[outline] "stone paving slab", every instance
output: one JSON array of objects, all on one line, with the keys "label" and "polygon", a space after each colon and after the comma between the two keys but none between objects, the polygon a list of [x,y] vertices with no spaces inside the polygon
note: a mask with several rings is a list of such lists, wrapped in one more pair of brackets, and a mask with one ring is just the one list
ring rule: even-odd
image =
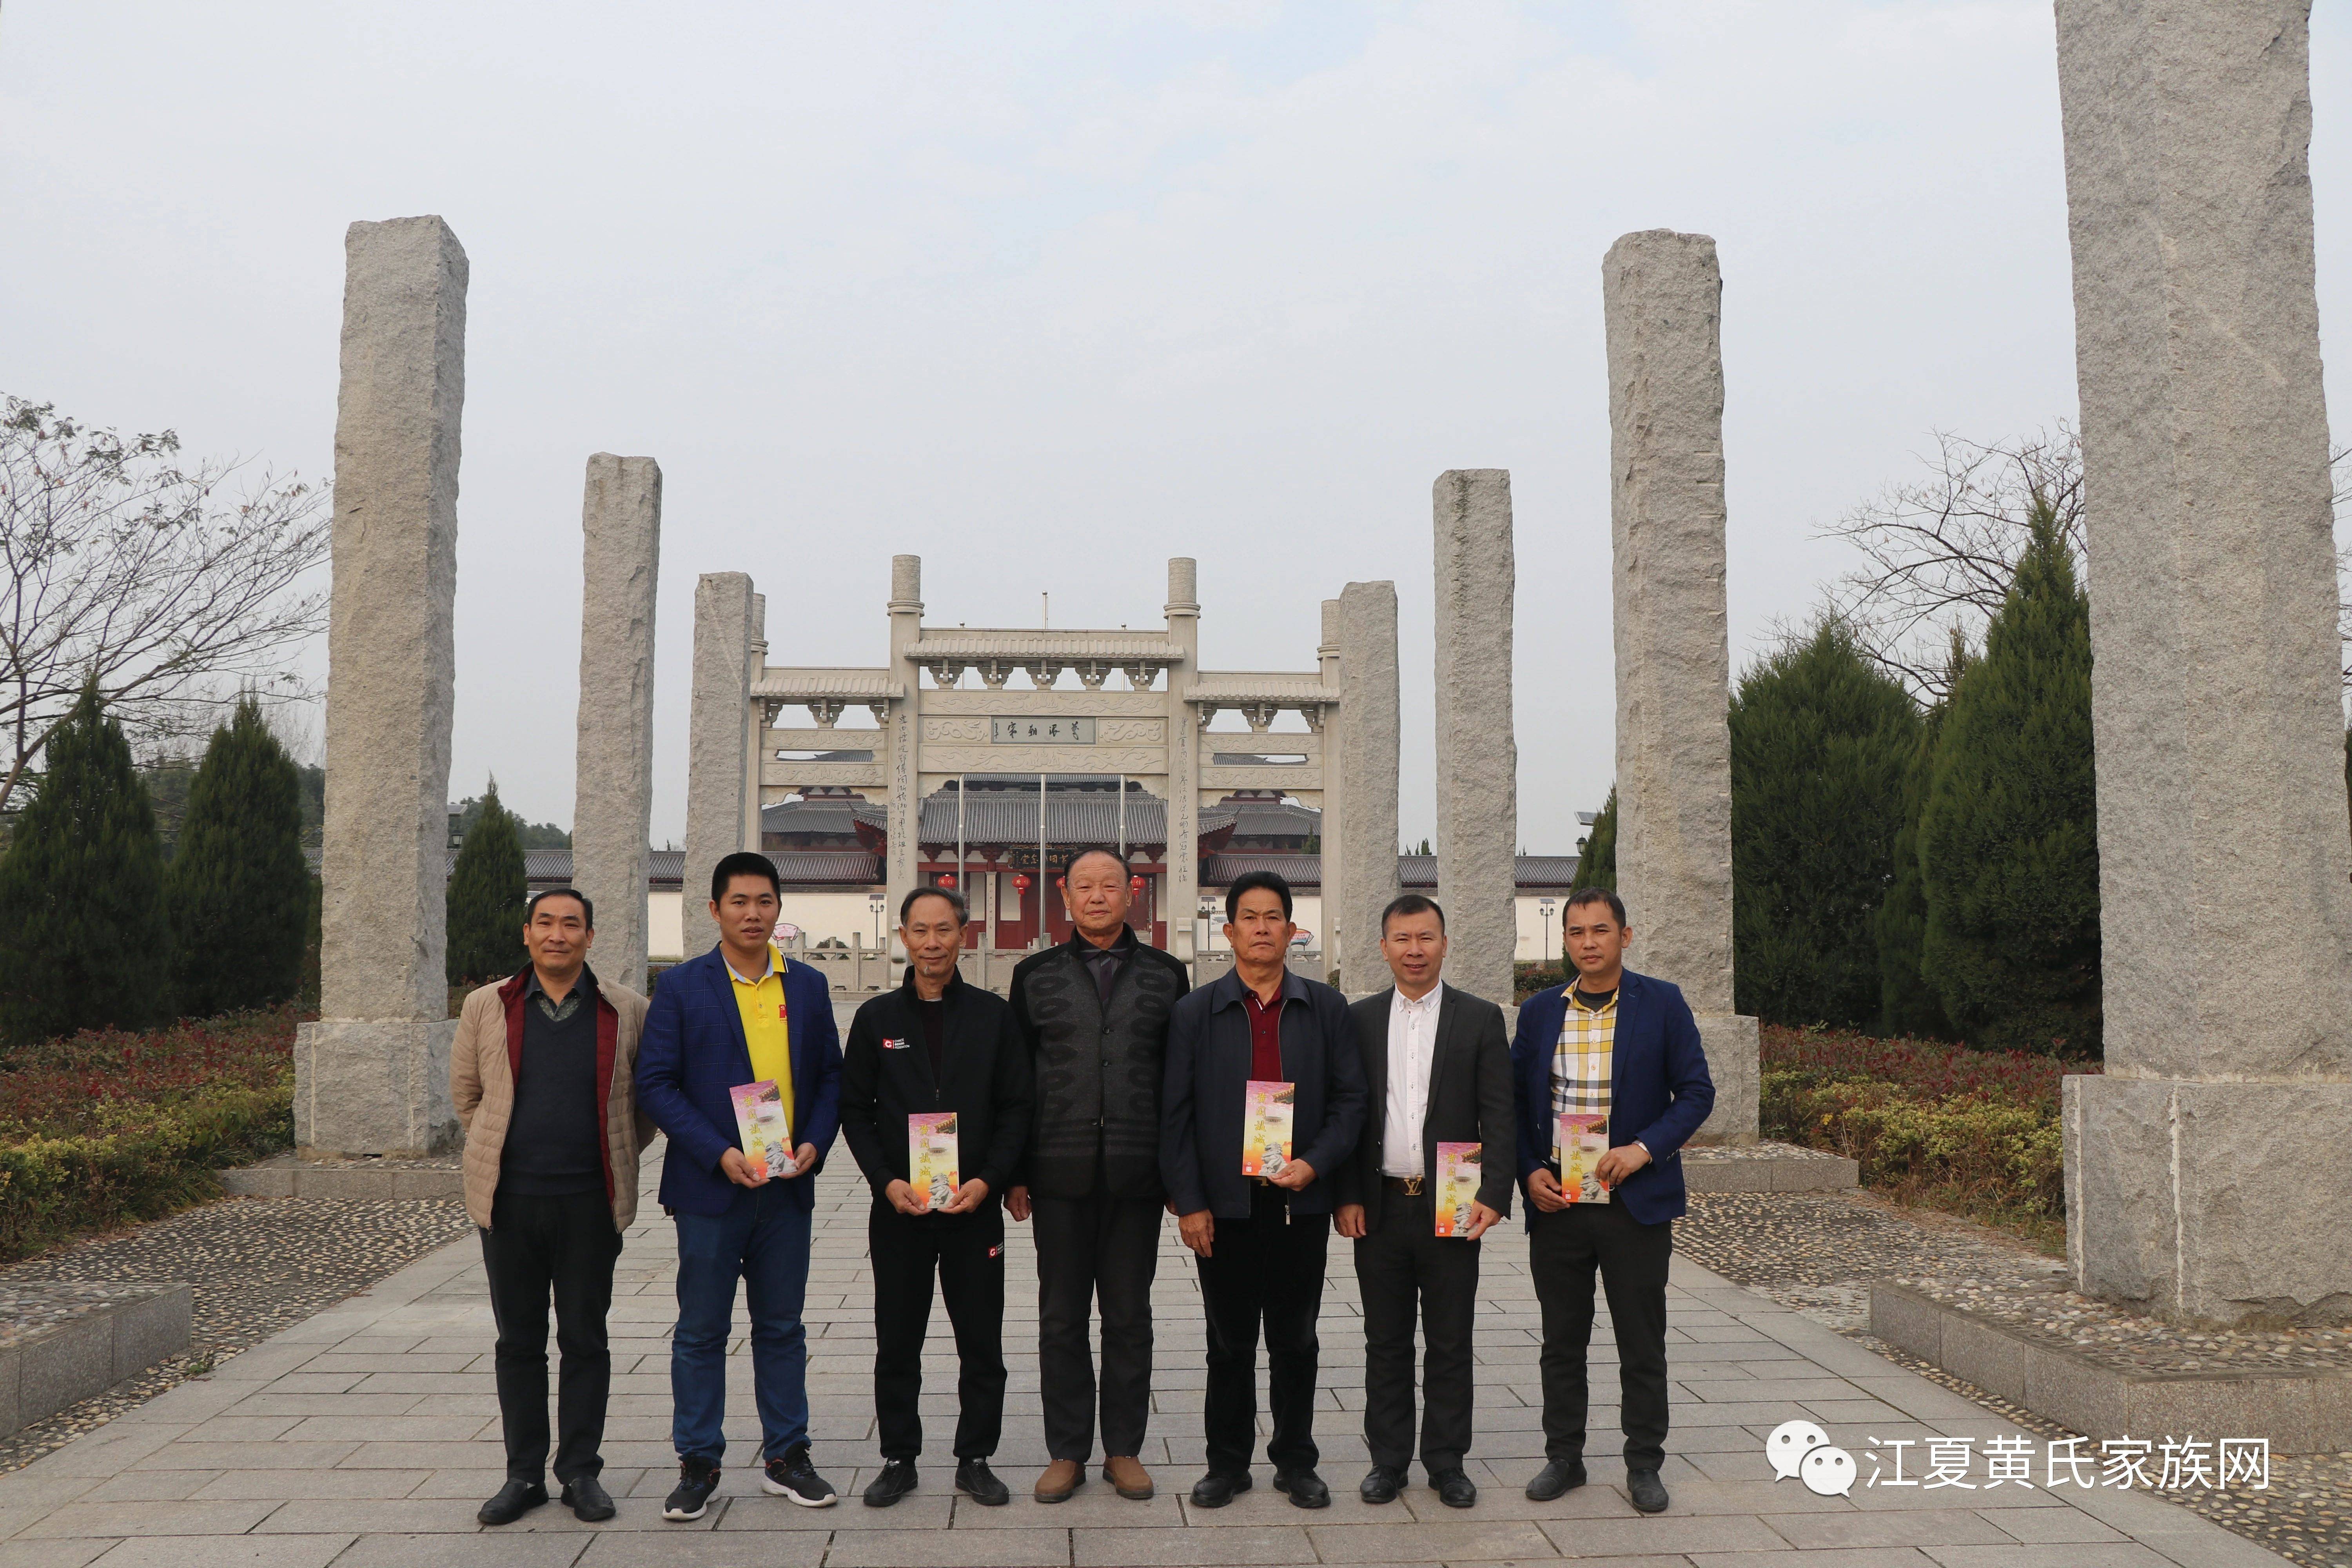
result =
[{"label": "stone paving slab", "polygon": [[[694,1524],[666,1524],[657,1503],[674,1481],[666,1366],[674,1242],[657,1210],[630,1233],[621,1271],[631,1331],[620,1342],[604,1479],[623,1508],[613,1522],[589,1527],[553,1505],[499,1532],[480,1530],[472,1513],[503,1475],[490,1363],[491,1321],[473,1239],[443,1249],[0,1480],[0,1568],[138,1568],[138,1564],[481,1568],[925,1568],[931,1564],[1082,1568],[1572,1562],[1654,1568],[1993,1567],[2228,1568],[2284,1560],[2147,1493],[1873,1489],[1825,1499],[1769,1477],[1761,1440],[1778,1422],[1811,1410],[1839,1443],[2012,1432],[2003,1418],[1790,1310],[1676,1258],[1670,1300],[1675,1426],[1664,1476],[1675,1503],[1663,1517],[1638,1516],[1624,1497],[1606,1313],[1596,1329],[1591,1484],[1551,1503],[1530,1503],[1519,1489],[1542,1459],[1534,1300],[1520,1228],[1503,1231],[1483,1256],[1475,1446],[1466,1467],[1483,1491],[1474,1510],[1444,1510],[1416,1471],[1398,1502],[1374,1509],[1352,1495],[1363,1466],[1360,1318],[1348,1248],[1335,1245],[1323,1321],[1322,1467],[1336,1498],[1324,1512],[1300,1511],[1265,1483],[1220,1510],[1194,1510],[1184,1495],[1199,1468],[1202,1339],[1195,1273],[1168,1226],[1157,1280],[1157,1408],[1144,1452],[1161,1489],[1149,1503],[1127,1503],[1094,1479],[1073,1500],[1048,1510],[1024,1495],[1044,1461],[1034,1352],[1034,1263],[1026,1227],[1010,1226],[1007,1347],[1013,1379],[998,1471],[1016,1493],[1012,1506],[987,1510],[951,1494],[947,1456],[927,1460],[920,1490],[892,1510],[865,1510],[856,1493],[874,1473],[870,1289],[863,1259],[864,1194],[842,1168],[821,1191],[814,1299],[830,1301],[811,1349],[817,1460],[845,1499],[834,1510],[804,1510],[759,1493],[751,1459],[758,1442],[741,1317],[730,1352],[727,1470],[711,1513]],[[953,1362],[943,1310],[936,1314],[921,1410],[935,1443],[953,1418]]]}]

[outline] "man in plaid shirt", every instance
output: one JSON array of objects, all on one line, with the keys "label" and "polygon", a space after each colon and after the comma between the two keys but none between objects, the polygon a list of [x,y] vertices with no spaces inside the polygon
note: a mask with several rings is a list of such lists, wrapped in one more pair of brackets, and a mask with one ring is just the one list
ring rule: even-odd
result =
[{"label": "man in plaid shirt", "polygon": [[[1678,1151],[1711,1111],[1715,1093],[1695,1020],[1677,986],[1623,968],[1630,931],[1617,894],[1589,887],[1571,895],[1564,922],[1567,952],[1577,972],[1573,984],[1540,992],[1521,1006],[1513,1050],[1519,1173],[1528,1201],[1530,1266],[1541,1309],[1544,1341],[1539,1361],[1547,1463],[1526,1489],[1530,1500],[1549,1500],[1587,1480],[1583,1458],[1588,1407],[1587,1352],[1592,1323],[1596,1269],[1608,1299],[1619,1353],[1627,1494],[1644,1513],[1663,1510],[1669,1501],[1660,1476],[1668,1426],[1665,1295],[1673,1222],[1686,1207]],[[1591,1159],[1579,1144],[1580,1131],[1605,1151]]]}]

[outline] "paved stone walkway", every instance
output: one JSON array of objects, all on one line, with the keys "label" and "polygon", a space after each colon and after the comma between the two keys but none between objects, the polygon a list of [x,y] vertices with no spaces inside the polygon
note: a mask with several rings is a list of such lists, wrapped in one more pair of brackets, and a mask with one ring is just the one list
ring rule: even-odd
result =
[{"label": "paved stone walkway", "polygon": [[[1552,1504],[1530,1504],[1518,1489],[1540,1461],[1533,1303],[1517,1224],[1486,1248],[1479,1342],[1478,1438],[1470,1469],[1484,1489],[1475,1510],[1447,1510],[1418,1482],[1385,1509],[1359,1502],[1361,1339],[1348,1249],[1336,1242],[1323,1321],[1322,1468],[1336,1494],[1328,1510],[1299,1511],[1265,1483],[1222,1511],[1195,1511],[1181,1499],[1199,1471],[1202,1338],[1193,1273],[1168,1225],[1159,1277],[1157,1410],[1147,1454],[1162,1489],[1150,1503],[1121,1502],[1099,1481],[1052,1510],[1024,1495],[1043,1460],[1034,1351],[1034,1269],[1025,1226],[1009,1226],[1011,1399],[999,1470],[1016,1493],[1011,1507],[983,1510],[950,1493],[952,1356],[927,1356],[925,1407],[938,1447],[918,1494],[890,1510],[865,1510],[856,1496],[872,1472],[870,1287],[862,1257],[865,1190],[841,1157],[823,1191],[809,1300],[816,1458],[845,1500],[814,1512],[756,1492],[748,1362],[730,1381],[730,1468],[720,1505],[696,1524],[665,1524],[658,1502],[674,1480],[667,1368],[674,1248],[658,1210],[630,1233],[614,1309],[614,1377],[605,1479],[623,1509],[616,1521],[586,1527],[553,1505],[499,1532],[481,1531],[472,1514],[502,1479],[487,1304],[475,1241],[446,1247],[0,1481],[0,1568],[199,1568],[220,1563],[289,1568],[496,1565],[499,1568],[914,1568],[918,1565],[1368,1564],[1558,1561],[1683,1568],[2230,1568],[2285,1560],[2142,1491],[1864,1489],[1826,1500],[1769,1476],[1761,1438],[1782,1419],[1807,1413],[1859,1457],[1870,1438],[1997,1436],[2013,1426],[1796,1312],[1677,1258],[1671,1309],[1675,1411],[1666,1471],[1675,1506],[1655,1519],[1633,1511],[1614,1458],[1595,1458],[1591,1485]],[[1613,1425],[1613,1374],[1605,1323],[1596,1333],[1596,1434]]]}]

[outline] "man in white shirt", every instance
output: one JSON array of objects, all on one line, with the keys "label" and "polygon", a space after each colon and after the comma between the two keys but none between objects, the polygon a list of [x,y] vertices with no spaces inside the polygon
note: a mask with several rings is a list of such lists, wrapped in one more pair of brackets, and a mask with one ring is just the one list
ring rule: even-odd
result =
[{"label": "man in white shirt", "polygon": [[[1352,1239],[1367,1337],[1365,1434],[1372,1465],[1359,1489],[1365,1502],[1387,1503],[1398,1497],[1414,1450],[1414,1331],[1417,1318],[1425,1325],[1420,1454],[1430,1485],[1448,1507],[1472,1507],[1477,1491],[1463,1468],[1473,1429],[1473,1351],[1480,1237],[1508,1212],[1515,1174],[1512,1070],[1502,1012],[1496,1005],[1441,983],[1446,944],[1443,910],[1429,898],[1408,893],[1391,903],[1383,916],[1381,950],[1395,979],[1394,988],[1350,1005],[1368,1084],[1368,1114],[1357,1152],[1339,1170],[1336,1229]],[[1465,1197],[1443,1192],[1439,1144],[1475,1145],[1475,1193]]]}]

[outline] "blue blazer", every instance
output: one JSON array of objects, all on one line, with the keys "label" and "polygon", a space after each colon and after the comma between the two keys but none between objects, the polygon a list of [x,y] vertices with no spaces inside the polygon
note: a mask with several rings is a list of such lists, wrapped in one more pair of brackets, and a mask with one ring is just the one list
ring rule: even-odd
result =
[{"label": "blue blazer", "polygon": [[[1164,1067],[1160,1167],[1163,1184],[1180,1215],[1206,1209],[1217,1219],[1248,1219],[1252,1211],[1252,1182],[1242,1173],[1242,1121],[1254,1047],[1238,971],[1229,970],[1210,985],[1192,991],[1177,1002],[1171,1014]],[[1343,994],[1328,985],[1287,973],[1283,983],[1280,1046],[1284,1073],[1296,1085],[1292,1154],[1310,1165],[1316,1176],[1303,1190],[1288,1194],[1287,1210],[1297,1215],[1329,1215],[1361,1131],[1367,1110],[1367,1088],[1354,1025]]]},{"label": "blue blazer", "polygon": [[[658,1201],[667,1209],[705,1215],[725,1214],[740,1189],[719,1169],[724,1151],[740,1146],[730,1089],[754,1079],[741,1016],[719,948],[666,971],[660,977],[643,1026],[635,1063],[637,1104],[668,1137]],[[814,1144],[817,1158],[810,1169],[782,1182],[786,1201],[803,1210],[813,1208],[814,1180],[837,1133],[842,1055],[827,981],[817,970],[787,958],[782,974],[793,1079],[793,1145]]]},{"label": "blue blazer", "polygon": [[[1681,1216],[1687,1208],[1679,1150],[1710,1114],[1716,1094],[1695,1019],[1677,985],[1626,970],[1622,976],[1612,1047],[1612,1079],[1609,1141],[1612,1148],[1639,1141],[1649,1150],[1653,1161],[1615,1187],[1610,1196],[1640,1223],[1654,1224]],[[1552,1064],[1567,1007],[1565,984],[1541,991],[1520,1006],[1512,1050],[1520,1182],[1552,1163]],[[1536,1208],[1530,1199],[1527,1212],[1532,1226]]]}]

